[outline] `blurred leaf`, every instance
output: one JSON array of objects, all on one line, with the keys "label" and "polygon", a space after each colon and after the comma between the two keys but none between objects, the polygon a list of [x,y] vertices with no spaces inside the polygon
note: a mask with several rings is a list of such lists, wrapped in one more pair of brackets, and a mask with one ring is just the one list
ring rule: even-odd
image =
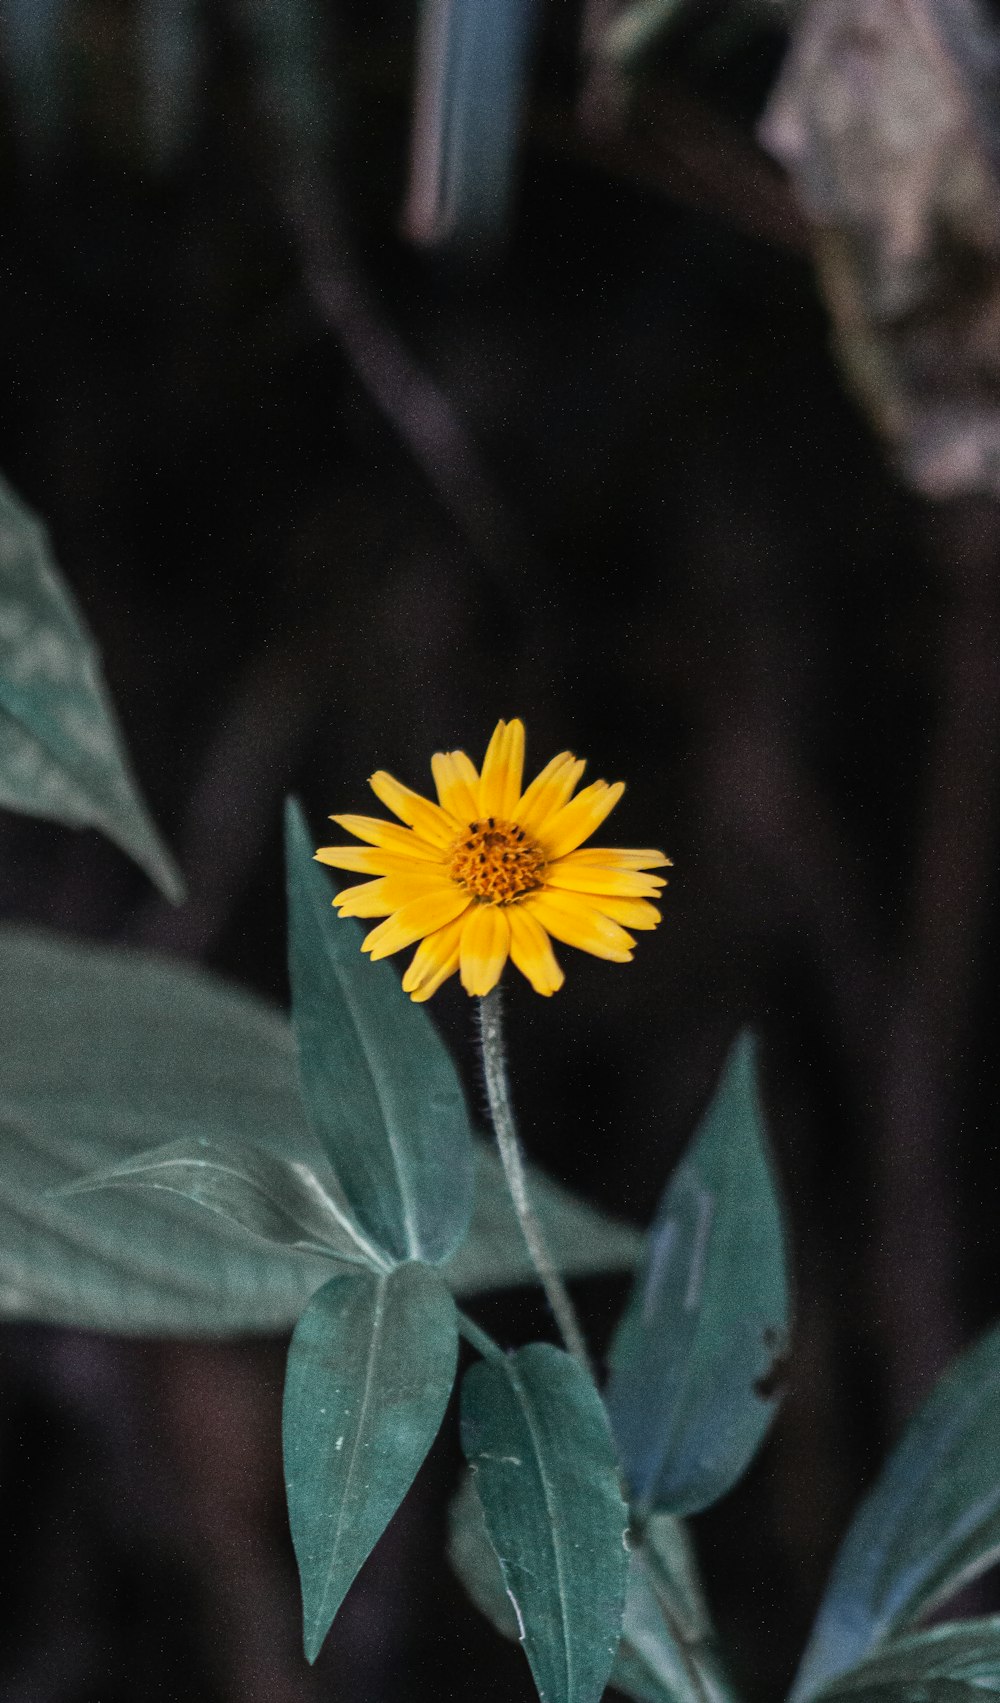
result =
[{"label": "blurred leaf", "polygon": [[603,44],[603,52],[606,57],[624,66],[630,65],[659,43],[690,7],[690,0],[631,0],[614,18],[607,31]]},{"label": "blurred leaf", "polygon": [[143,113],[146,131],[155,161],[161,169],[169,166],[183,150],[192,134],[197,84],[203,64],[202,14],[197,0],[137,0],[135,12],[139,66],[143,89]]},{"label": "blurred leaf", "polygon": [[440,1426],[454,1380],[457,1352],[457,1320],[453,1300],[439,1277],[415,1263],[383,1275],[367,1274],[334,1278],[315,1295],[293,1334],[286,1376],[283,1426],[285,1466],[290,1523],[302,1584],[306,1656],[314,1661],[344,1596],[410,1486]]},{"label": "blurred leaf", "polygon": [[38,520],[0,477],[0,805],[79,826],[97,827],[135,859],[169,898],[178,899],[184,894],[181,878],[146,811],[134,785],[93,643],[53,560],[46,533]]},{"label": "blurred leaf", "polygon": [[[714,1637],[693,1572],[683,1527],[667,1515],[654,1516],[631,1551],[622,1641],[613,1674],[614,1685],[641,1703],[728,1703],[734,1695],[722,1669]],[[683,1561],[680,1575],[666,1568],[651,1539],[652,1528],[668,1520],[673,1528],[668,1540],[664,1532],[657,1534],[660,1543],[668,1543],[672,1556],[671,1568]]]},{"label": "blurred leaf", "polygon": [[820,1694],[826,1699],[844,1699],[844,1703],[898,1699],[898,1703],[944,1703],[944,1687],[962,1688],[967,1703],[1000,1693],[1000,1616],[983,1619],[943,1624],[891,1642],[840,1676]]},{"label": "blurred leaf", "polygon": [[[535,1284],[538,1280],[513,1210],[508,1185],[493,1142],[476,1140],[477,1162],[473,1216],[469,1234],[443,1269],[453,1287],[460,1293],[475,1293],[515,1284]],[[577,1277],[634,1269],[642,1251],[643,1237],[635,1228],[601,1213],[534,1168],[528,1170],[531,1203],[542,1224],[546,1242],[553,1259],[565,1276]]]},{"label": "blurred leaf", "polygon": [[325,63],[327,44],[323,28],[324,9],[313,0],[242,0],[242,12],[257,72],[275,128],[288,157],[278,164],[294,181],[309,175],[322,165],[330,129],[332,85]]},{"label": "blurred leaf", "polygon": [[[708,1620],[693,1571],[693,1564],[684,1528],[670,1516],[655,1516],[640,1541],[634,1538],[630,1554],[622,1636],[608,1682],[638,1703],[722,1703],[732,1695],[720,1679]],[[517,1616],[505,1586],[501,1569],[489,1537],[473,1474],[464,1477],[449,1509],[448,1558],[477,1608],[501,1635],[512,1640],[519,1636]],[[664,1588],[662,1563],[651,1548],[650,1529],[668,1524],[674,1530],[660,1536],[681,1572]],[[682,1604],[680,1612],[670,1613],[665,1601]]]},{"label": "blurred leaf", "polygon": [[332,1255],[357,1263],[376,1264],[367,1245],[360,1243],[334,1198],[326,1192],[313,1170],[305,1164],[278,1159],[247,1143],[223,1144],[200,1138],[190,1138],[142,1153],[66,1187],[63,1195],[79,1195],[116,1188],[161,1190],[180,1196],[237,1224],[263,1240],[308,1252]]},{"label": "blurred leaf", "polygon": [[815,1694],[901,1626],[912,1623],[994,1563],[1000,1554],[1000,1328],[995,1328],[964,1354],[944,1376],[909,1425],[854,1518],[839,1550],[795,1687],[798,1699]]},{"label": "blurred leaf", "polygon": [[608,1405],[626,1476],[638,1508],[687,1513],[704,1508],[726,1493],[745,1470],[771,1422],[777,1399],[777,1373],[788,1342],[788,1299],[781,1217],[766,1151],[753,1041],[744,1034],[732,1049],[716,1093],[685,1156],[670,1183],[649,1236],[647,1258],[612,1348]]},{"label": "blurred leaf", "polygon": [[465,1376],[462,1392],[462,1444],[475,1476],[487,1527],[521,1631],[521,1637],[540,1696],[547,1703],[598,1703],[607,1684],[621,1630],[627,1568],[625,1533],[629,1518],[618,1487],[618,1467],[603,1405],[587,1374],[564,1352],[548,1344],[533,1344],[509,1356],[478,1363]]},{"label": "blurred leaf", "polygon": [[314,845],[297,804],[288,803],[286,823],[292,1016],[305,1101],[316,1135],[333,1168],[353,1218],[367,1239],[391,1259],[441,1263],[459,1246],[469,1226],[474,1186],[474,1157],[466,1109],[458,1076],[427,1012],[404,995],[397,972],[387,961],[374,964],[359,950],[364,931],[333,913],[331,884],[313,857]]},{"label": "blurred leaf", "polygon": [[463,1476],[449,1506],[447,1548],[449,1562],[477,1608],[501,1635],[511,1640],[520,1638],[517,1613],[505,1585],[502,1571],[488,1534],[473,1471],[470,1467]]},{"label": "blurred leaf", "polygon": [[537,0],[422,0],[410,185],[406,218],[408,231],[418,241],[434,243],[496,235],[506,222],[518,145],[521,113],[536,22]]},{"label": "blurred leaf", "polygon": [[66,0],[6,0],[0,11],[0,45],[5,65],[9,70],[17,104],[19,127],[31,144],[48,143],[57,124],[64,97],[62,60],[60,46],[68,5]]},{"label": "blurred leaf", "polygon": [[[50,1192],[153,1147],[184,1140],[255,1144],[280,1162],[309,1165],[328,1196],[338,1189],[308,1127],[299,1092],[292,1036],[286,1018],[260,1000],[201,971],[128,949],[91,946],[33,930],[0,930],[0,985],[7,987],[0,1064],[0,1316],[124,1332],[199,1336],[288,1329],[329,1274],[328,1260],[274,1247],[162,1190],[65,1201]],[[481,1182],[473,1230],[444,1274],[459,1292],[535,1281],[493,1151],[477,1141]],[[534,1173],[530,1187],[547,1234],[569,1275],[629,1264],[639,1238]]]}]

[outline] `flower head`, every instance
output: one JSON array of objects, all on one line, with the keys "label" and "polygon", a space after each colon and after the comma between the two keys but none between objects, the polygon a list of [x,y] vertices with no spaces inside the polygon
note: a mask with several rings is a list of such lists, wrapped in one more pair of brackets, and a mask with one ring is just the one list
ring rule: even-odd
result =
[{"label": "flower head", "polygon": [[585,766],[568,751],[557,755],[522,792],[525,730],[521,721],[498,722],[479,773],[464,751],[434,754],[431,765],[439,802],[432,803],[380,770],[369,779],[374,793],[405,825],[353,814],[330,818],[366,844],[324,847],[315,854],[319,861],[375,878],[339,891],[333,901],[341,916],[386,919],[367,934],[361,948],[377,960],[420,941],[401,984],[415,1002],[427,1000],[456,969],[468,994],[484,996],[496,985],[509,956],[539,994],[552,995],[564,980],[549,937],[614,962],[630,962],[635,941],[627,930],[652,929],[662,920],[651,899],[657,898],[665,878],[647,872],[670,863],[658,850],[580,849],[617,804],[625,785],[597,780],[573,796]]}]

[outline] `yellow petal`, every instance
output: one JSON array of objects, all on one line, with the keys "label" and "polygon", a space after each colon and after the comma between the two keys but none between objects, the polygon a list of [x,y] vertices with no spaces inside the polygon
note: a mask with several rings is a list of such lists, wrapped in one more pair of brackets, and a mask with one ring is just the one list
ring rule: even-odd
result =
[{"label": "yellow petal", "polygon": [[524,725],[518,718],[508,723],[499,721],[490,742],[484,759],[479,788],[479,817],[510,820],[521,792],[524,754]]},{"label": "yellow petal", "polygon": [[412,830],[382,820],[354,814],[341,814],[330,818],[341,827],[373,845],[421,861],[428,861],[442,864],[442,849],[426,841]]},{"label": "yellow petal", "polygon": [[460,917],[421,940],[402,980],[402,986],[415,1002],[422,1002],[429,998],[447,978],[457,970],[459,961],[459,945],[464,920]]},{"label": "yellow petal", "polygon": [[510,931],[510,956],[516,967],[528,980],[536,992],[549,997],[562,986],[565,976],[555,957],[548,934],[537,919],[521,905],[508,906],[507,915]]},{"label": "yellow petal", "polygon": [[602,895],[593,899],[594,906],[603,914],[627,929],[646,930],[655,929],[662,919],[660,911],[655,906],[644,899],[615,898]]},{"label": "yellow petal", "polygon": [[401,784],[385,771],[378,771],[369,778],[369,785],[383,804],[428,842],[446,848],[452,844],[462,824],[451,817],[437,805]]},{"label": "yellow petal", "polygon": [[646,898],[655,897],[665,884],[664,878],[639,871],[573,864],[571,857],[548,863],[545,869],[545,885],[564,890],[590,894],[602,894],[624,897]]},{"label": "yellow petal", "polygon": [[430,762],[440,803],[443,809],[459,820],[463,828],[479,818],[479,773],[464,751],[454,751],[447,753],[435,753]]},{"label": "yellow petal", "polygon": [[[331,846],[318,849],[314,855],[316,861],[340,869],[373,875],[381,875],[417,873],[424,868],[423,860],[417,860],[412,856],[372,846]],[[438,866],[444,874],[444,866],[441,862]]]},{"label": "yellow petal", "polygon": [[460,947],[460,971],[462,984],[468,994],[482,997],[490,992],[499,979],[509,954],[510,944],[510,928],[503,906],[483,904],[473,907],[463,920]]},{"label": "yellow petal", "polygon": [[537,830],[537,837],[550,861],[556,860],[573,850],[592,834],[615,806],[624,792],[624,783],[620,782],[611,785],[597,780],[542,823]]},{"label": "yellow petal", "polygon": [[656,849],[632,849],[595,847],[576,850],[567,855],[566,861],[583,866],[588,865],[643,870],[659,867],[672,867],[672,861]]},{"label": "yellow petal", "polygon": [[631,960],[631,949],[635,944],[634,939],[615,922],[601,914],[584,896],[543,891],[531,895],[522,902],[522,909],[534,917],[549,934],[566,944],[611,961],[626,962]]},{"label": "yellow petal", "polygon": [[411,900],[369,933],[362,942],[362,950],[370,953],[373,961],[384,958],[419,939],[434,932],[462,914],[471,902],[468,894],[453,884],[434,893]]},{"label": "yellow petal", "polygon": [[514,819],[532,837],[541,823],[567,802],[584,771],[586,764],[568,752],[563,752],[551,760],[528,787],[515,808]]},{"label": "yellow petal", "polygon": [[427,876],[415,875],[393,875],[343,889],[336,894],[333,902],[341,916],[366,917],[387,916],[412,900],[426,896],[431,896],[445,887],[452,887],[447,877],[429,871]]}]

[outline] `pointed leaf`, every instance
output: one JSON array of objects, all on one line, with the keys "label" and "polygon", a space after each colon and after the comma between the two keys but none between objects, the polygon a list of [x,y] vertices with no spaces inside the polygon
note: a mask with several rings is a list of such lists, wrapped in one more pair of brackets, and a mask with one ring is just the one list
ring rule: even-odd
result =
[{"label": "pointed leaf", "polygon": [[47,535],[39,521],[0,477],[0,805],[83,827],[97,827],[135,859],[169,898],[178,899],[184,894],[181,879],[137,792],[91,638],[52,557]]},{"label": "pointed leaf", "polygon": [[952,1366],[910,1423],[875,1484],[862,1503],[839,1550],[795,1688],[797,1698],[814,1694],[896,1630],[913,1622],[995,1562],[1000,1554],[1000,1328],[994,1328]]},{"label": "pointed leaf", "polygon": [[[287,1019],[263,1002],[209,975],[147,953],[78,943],[39,931],[0,928],[0,983],[7,991],[0,1062],[0,1316],[145,1334],[212,1335],[289,1329],[330,1271],[326,1260],[266,1244],[166,1191],[112,1192],[73,1202],[51,1192],[153,1147],[184,1140],[253,1144],[281,1162],[309,1165],[325,1192],[337,1200],[337,1186],[307,1124],[298,1085],[293,1039]],[[471,1234],[443,1273],[458,1292],[534,1281],[524,1244],[491,1150],[480,1140],[481,1202]],[[532,1172],[532,1195],[547,1234],[568,1274],[621,1267],[627,1261],[636,1236]]]},{"label": "pointed leaf", "polygon": [[522,1639],[540,1697],[547,1703],[598,1703],[607,1683],[620,1637],[628,1560],[625,1544],[627,1512],[619,1491],[617,1463],[604,1409],[590,1379],[568,1355],[548,1344],[534,1344],[510,1356],[479,1363],[465,1377],[462,1393],[462,1443],[476,1480],[490,1538],[522,1630]]},{"label": "pointed leaf", "polygon": [[334,1278],[314,1296],[293,1335],[286,1376],[283,1429],[289,1516],[302,1585],[306,1656],[314,1660],[347,1590],[403,1498],[438,1431],[454,1380],[457,1351],[457,1319],[450,1293],[436,1274],[414,1263],[380,1276],[369,1274]]},{"label": "pointed leaf", "polygon": [[[722,1679],[684,1528],[669,1516],[655,1516],[640,1539],[632,1537],[622,1635],[611,1672],[610,1684],[639,1703],[727,1703],[732,1694]],[[489,1538],[473,1473],[466,1474],[449,1508],[448,1558],[477,1608],[502,1635],[512,1640],[519,1636],[517,1616],[505,1586],[502,1571]],[[675,1531],[659,1534],[672,1558],[667,1595],[675,1606],[671,1612],[665,1608],[663,1563],[651,1542],[651,1527],[669,1524]]]},{"label": "pointed leaf", "polygon": [[300,810],[290,802],[286,816],[289,912],[289,948],[295,1032],[305,1101],[316,1135],[334,1170],[352,1215],[367,1239],[391,1259],[440,1263],[457,1248],[469,1226],[474,1186],[474,1157],[466,1110],[457,1075],[426,1011],[403,994],[397,972],[386,962],[372,964],[360,951],[361,931],[333,913],[331,884],[313,858],[313,845]]},{"label": "pointed leaf", "polygon": [[309,1166],[301,1162],[279,1159],[250,1144],[222,1144],[197,1136],[153,1149],[86,1177],[60,1191],[65,1196],[77,1196],[112,1188],[162,1190],[193,1202],[238,1225],[267,1242],[377,1266],[370,1249],[358,1240],[341,1209]]},{"label": "pointed leaf", "polygon": [[788,1341],[788,1296],[781,1216],[766,1150],[752,1039],[742,1036],[729,1057],[718,1090],[668,1188],[649,1237],[647,1258],[612,1348],[608,1407],[629,1485],[637,1506],[688,1514],[721,1498],[743,1473],[769,1427],[777,1401],[777,1372]]}]

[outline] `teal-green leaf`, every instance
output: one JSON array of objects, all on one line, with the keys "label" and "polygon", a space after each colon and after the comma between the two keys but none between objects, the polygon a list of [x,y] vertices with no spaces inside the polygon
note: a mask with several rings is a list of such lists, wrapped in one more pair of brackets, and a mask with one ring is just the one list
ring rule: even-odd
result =
[{"label": "teal-green leaf", "polygon": [[334,1278],[314,1296],[293,1334],[286,1375],[283,1427],[289,1517],[302,1585],[305,1655],[314,1661],[347,1590],[405,1495],[439,1428],[454,1381],[457,1351],[457,1316],[452,1298],[439,1276],[414,1263],[387,1273]]},{"label": "teal-green leaf", "polygon": [[[641,1536],[632,1534],[622,1636],[610,1674],[610,1684],[637,1703],[731,1703],[732,1694],[722,1674],[684,1527],[670,1516],[654,1516]],[[478,1609],[503,1636],[513,1640],[519,1636],[518,1620],[489,1537],[473,1474],[464,1477],[450,1505],[448,1527],[448,1559]],[[658,1552],[658,1546],[666,1552],[667,1561]]]},{"label": "teal-green leaf", "polygon": [[[309,1129],[299,1091],[293,1039],[287,1019],[257,998],[198,970],[144,952],[82,943],[36,930],[0,929],[0,983],[7,991],[0,1062],[0,1317],[147,1334],[212,1336],[289,1329],[330,1270],[327,1260],[265,1243],[163,1190],[95,1195],[73,1202],[52,1192],[151,1148],[184,1140],[254,1144],[279,1162],[308,1165],[334,1199],[337,1185]],[[454,1289],[465,1293],[534,1280],[524,1243],[492,1149],[476,1141],[480,1177],[473,1229],[443,1272]],[[547,1235],[568,1275],[623,1267],[633,1260],[637,1237],[533,1172],[529,1184]]]},{"label": "teal-green leaf", "polygon": [[777,1399],[775,1372],[788,1343],[788,1293],[781,1213],[767,1153],[752,1038],[743,1034],[732,1049],[716,1093],[685,1156],[670,1183],[649,1236],[646,1260],[612,1347],[608,1407],[633,1500],[640,1509],[693,1513],[722,1497],[743,1473],[770,1425]]},{"label": "teal-green leaf", "polygon": [[84,1195],[113,1188],[162,1190],[190,1201],[238,1225],[267,1242],[383,1269],[370,1248],[360,1242],[338,1203],[309,1166],[301,1162],[280,1159],[249,1143],[220,1143],[196,1136],[143,1152],[102,1171],[87,1176],[62,1190],[63,1195]]},{"label": "teal-green leaf", "polygon": [[43,525],[0,477],[0,805],[81,827],[97,827],[139,863],[167,896],[176,900],[183,896],[183,883],[137,792],[102,675],[96,649],[72,597],[55,564]]},{"label": "teal-green leaf", "polygon": [[518,155],[521,118],[538,20],[537,0],[422,0],[417,66],[414,142],[407,223],[410,234],[423,242],[445,243],[497,237],[506,224]]},{"label": "teal-green leaf", "polygon": [[995,1562],[1000,1554],[1000,1328],[993,1328],[951,1367],[914,1417],[854,1517],[838,1553],[793,1693],[801,1699],[824,1687],[898,1629],[912,1623]]},{"label": "teal-green leaf", "polygon": [[330,882],[314,859],[314,845],[298,806],[290,801],[286,815],[290,969],[293,1017],[304,1098],[315,1133],[336,1175],[350,1211],[365,1236],[390,1259],[438,1264],[454,1252],[468,1230],[474,1189],[474,1153],[465,1105],[457,1074],[427,1012],[403,994],[397,969],[387,962],[372,963],[359,949],[363,934],[355,923],[334,914]]},{"label": "teal-green leaf", "polygon": [[[535,1284],[538,1280],[512,1207],[509,1187],[493,1141],[476,1140],[477,1163],[473,1217],[468,1236],[443,1268],[443,1273],[457,1293],[472,1294],[514,1284]],[[578,1277],[635,1269],[643,1249],[643,1236],[633,1227],[599,1212],[533,1167],[529,1168],[528,1185],[532,1205],[543,1226],[546,1244],[558,1268],[567,1276]]]},{"label": "teal-green leaf", "polygon": [[820,1693],[824,1701],[837,1699],[847,1703],[862,1703],[862,1699],[888,1703],[939,1703],[941,1685],[968,1687],[967,1703],[974,1703],[975,1698],[1000,1693],[1000,1617],[994,1616],[981,1619],[948,1623],[893,1640],[873,1652],[857,1666],[846,1671]]},{"label": "teal-green leaf", "polygon": [[522,1630],[521,1637],[540,1697],[547,1703],[598,1703],[606,1685],[620,1638],[628,1562],[625,1540],[628,1515],[619,1490],[617,1462],[604,1408],[589,1378],[567,1354],[549,1344],[534,1344],[511,1355],[477,1363],[463,1381],[461,1425],[463,1449],[474,1471],[487,1529]]}]

